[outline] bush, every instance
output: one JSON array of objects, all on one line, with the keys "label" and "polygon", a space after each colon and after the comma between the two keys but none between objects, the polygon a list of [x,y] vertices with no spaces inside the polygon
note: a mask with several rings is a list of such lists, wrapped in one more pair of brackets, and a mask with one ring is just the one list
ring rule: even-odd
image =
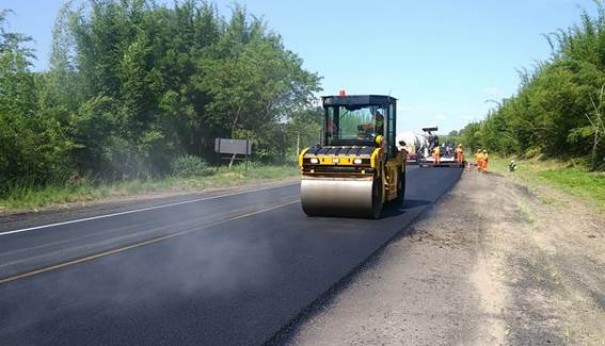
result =
[{"label": "bush", "polygon": [[541,155],[541,149],[537,147],[526,149],[524,157],[527,159],[530,159],[535,158]]},{"label": "bush", "polygon": [[186,178],[205,175],[208,171],[207,168],[207,164],[204,159],[193,155],[188,155],[177,158],[172,164],[172,170],[174,175],[180,177]]}]

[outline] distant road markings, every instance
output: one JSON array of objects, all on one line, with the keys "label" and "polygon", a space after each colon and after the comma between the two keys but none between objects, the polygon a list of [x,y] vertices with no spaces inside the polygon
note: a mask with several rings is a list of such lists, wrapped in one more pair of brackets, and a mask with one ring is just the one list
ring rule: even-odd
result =
[{"label": "distant road markings", "polygon": [[203,201],[252,193],[278,188],[291,185],[295,185],[295,183],[268,187],[251,191],[219,195],[171,203],[157,206],[122,212],[102,215],[56,223],[9,231],[0,233],[1,236],[41,229],[71,224],[100,219],[130,214],[134,213],[166,208],[174,206],[188,204]]},{"label": "distant road markings", "polygon": [[0,285],[10,282],[30,277],[47,272],[86,262],[103,257],[109,256],[114,254],[123,252],[128,250],[145,246],[160,242],[164,240],[194,232],[236,220],[241,219],[277,209],[300,202],[298,199],[297,200],[285,203],[265,209],[236,216],[220,221],[211,224],[158,237],[142,242],[127,246],[103,252],[93,255],[54,265],[38,269],[28,272],[3,278],[0,278]]}]

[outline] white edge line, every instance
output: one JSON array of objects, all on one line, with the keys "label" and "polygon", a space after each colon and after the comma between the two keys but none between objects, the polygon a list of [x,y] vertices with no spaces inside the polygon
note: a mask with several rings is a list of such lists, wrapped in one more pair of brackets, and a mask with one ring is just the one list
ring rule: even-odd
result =
[{"label": "white edge line", "polygon": [[31,271],[2,278],[0,276],[0,285],[51,271],[91,261],[111,255],[154,244],[173,238],[181,236],[212,227],[224,224],[228,222],[238,220],[266,212],[275,210],[299,202],[297,201],[292,201],[265,209],[252,212],[240,215],[218,222],[204,226],[200,228],[195,228],[167,234],[141,242],[110,250],[104,251],[84,257],[78,258],[53,265],[32,270]]},{"label": "white edge line", "polygon": [[295,183],[287,183],[282,185],[263,188],[251,191],[246,191],[228,194],[219,195],[172,203],[151,207],[127,211],[116,213],[101,215],[79,219],[72,220],[50,224],[9,231],[0,233],[1,236],[25,232],[34,230],[78,223],[112,217],[159,209],[171,207],[179,205],[194,203],[202,201],[234,196],[245,194],[258,192],[282,187],[291,185],[295,185]]}]

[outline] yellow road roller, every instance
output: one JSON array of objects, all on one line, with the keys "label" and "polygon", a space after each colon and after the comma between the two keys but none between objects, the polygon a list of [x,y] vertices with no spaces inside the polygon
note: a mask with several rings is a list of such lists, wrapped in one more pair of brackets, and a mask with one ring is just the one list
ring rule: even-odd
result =
[{"label": "yellow road roller", "polygon": [[299,156],[299,164],[302,176],[301,183],[301,202],[303,211],[309,216],[347,216],[373,218],[380,218],[384,204],[388,202],[403,204],[405,189],[405,151],[399,150],[396,144],[396,99],[390,96],[370,95],[346,95],[342,93],[337,96],[322,96],[324,115],[322,138],[322,144],[302,150]]}]

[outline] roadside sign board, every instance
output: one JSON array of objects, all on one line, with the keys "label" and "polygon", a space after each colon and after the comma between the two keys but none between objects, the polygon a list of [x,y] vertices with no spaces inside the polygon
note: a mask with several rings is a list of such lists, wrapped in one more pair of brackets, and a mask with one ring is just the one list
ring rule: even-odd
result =
[{"label": "roadside sign board", "polygon": [[215,141],[215,152],[219,154],[230,154],[251,155],[251,141],[247,140],[234,139],[216,138]]}]

